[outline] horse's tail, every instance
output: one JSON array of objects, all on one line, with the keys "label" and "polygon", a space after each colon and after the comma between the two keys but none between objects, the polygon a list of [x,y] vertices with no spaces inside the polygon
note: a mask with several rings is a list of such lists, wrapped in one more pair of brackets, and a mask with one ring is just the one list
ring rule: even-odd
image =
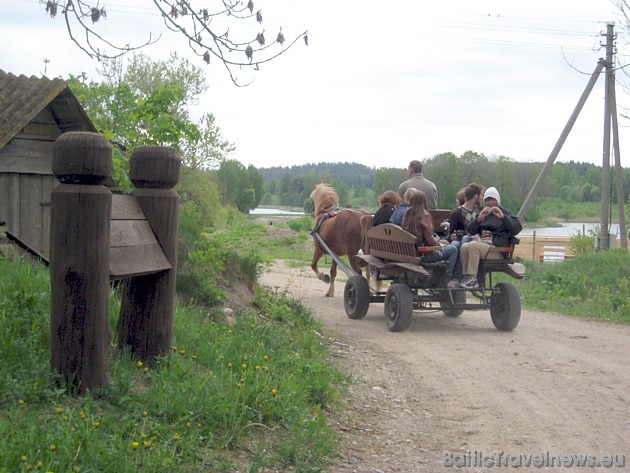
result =
[{"label": "horse's tail", "polygon": [[372,228],[372,214],[367,214],[360,217],[361,239],[361,249],[365,255],[369,254],[369,244],[367,236],[367,232]]}]

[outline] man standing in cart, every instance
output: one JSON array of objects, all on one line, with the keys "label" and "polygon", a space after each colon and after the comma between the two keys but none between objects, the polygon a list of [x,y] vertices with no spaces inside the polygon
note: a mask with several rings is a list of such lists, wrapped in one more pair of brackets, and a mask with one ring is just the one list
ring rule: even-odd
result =
[{"label": "man standing in cart", "polygon": [[398,194],[403,198],[406,190],[410,188],[414,188],[424,192],[426,199],[426,205],[427,209],[436,209],[438,202],[438,191],[436,185],[431,181],[424,177],[422,170],[423,166],[422,162],[413,159],[409,164],[407,171],[408,173],[409,179],[401,183],[398,189]]}]

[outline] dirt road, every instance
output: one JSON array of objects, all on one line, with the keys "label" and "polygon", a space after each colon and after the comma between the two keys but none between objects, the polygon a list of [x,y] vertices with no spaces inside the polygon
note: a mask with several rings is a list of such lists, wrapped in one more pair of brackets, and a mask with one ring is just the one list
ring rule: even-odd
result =
[{"label": "dirt road", "polygon": [[[351,320],[346,316],[343,305],[343,282],[338,282],[334,299],[323,297],[327,286],[316,279],[309,268],[292,269],[278,262],[262,279],[262,284],[287,290],[302,301],[326,327],[330,345],[339,362],[356,381],[350,392],[350,408],[334,417],[335,428],[344,435],[344,448],[333,472],[551,471],[598,471],[604,468],[541,467],[534,462],[517,470],[510,466],[490,468],[471,466],[477,458],[487,466],[499,457],[513,465],[521,459],[511,455],[542,455],[529,462],[549,461],[570,461],[552,456],[585,454],[594,456],[589,461],[602,461],[604,453],[615,455],[618,465],[624,454],[626,466],[610,468],[604,471],[630,471],[630,327],[595,322],[560,315],[523,311],[520,324],[513,332],[499,332],[494,328],[488,311],[466,312],[456,319],[449,318],[440,313],[417,313],[409,330],[401,333],[390,333],[385,324],[382,304],[372,304],[364,320]],[[445,468],[444,459],[455,464],[456,468]]]}]

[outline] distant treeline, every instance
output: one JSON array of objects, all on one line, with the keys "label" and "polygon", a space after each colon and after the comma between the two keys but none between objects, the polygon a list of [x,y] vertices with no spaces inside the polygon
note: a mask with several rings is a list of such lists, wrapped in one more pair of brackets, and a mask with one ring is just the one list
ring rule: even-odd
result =
[{"label": "distant treeline", "polygon": [[[389,189],[396,190],[401,182],[407,178],[406,168],[373,168],[357,163],[323,163],[257,169],[263,177],[265,191],[261,204],[309,208],[309,194],[314,183],[325,182],[331,184],[340,196],[340,205],[376,209],[378,195]],[[423,161],[424,175],[436,184],[440,193],[439,208],[454,208],[456,192],[468,183],[475,182],[485,187],[494,186],[500,190],[503,205],[515,210],[519,209],[545,163],[529,163],[517,162],[505,156],[489,157],[471,150],[459,156],[449,152],[440,154]],[[579,202],[595,202],[601,200],[602,168],[594,164],[570,161],[566,163],[555,163],[545,182],[538,201],[550,197]],[[630,186],[630,168],[622,169],[623,188],[626,202]],[[613,167],[612,178],[611,203],[616,204],[615,171]],[[536,204],[530,212],[536,213]]]}]

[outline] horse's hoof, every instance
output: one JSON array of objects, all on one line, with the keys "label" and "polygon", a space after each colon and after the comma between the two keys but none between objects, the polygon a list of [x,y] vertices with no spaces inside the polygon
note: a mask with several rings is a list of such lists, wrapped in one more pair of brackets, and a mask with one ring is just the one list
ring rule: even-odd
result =
[{"label": "horse's hoof", "polygon": [[331,279],[330,275],[326,274],[323,274],[321,280],[325,283],[330,285]]}]

